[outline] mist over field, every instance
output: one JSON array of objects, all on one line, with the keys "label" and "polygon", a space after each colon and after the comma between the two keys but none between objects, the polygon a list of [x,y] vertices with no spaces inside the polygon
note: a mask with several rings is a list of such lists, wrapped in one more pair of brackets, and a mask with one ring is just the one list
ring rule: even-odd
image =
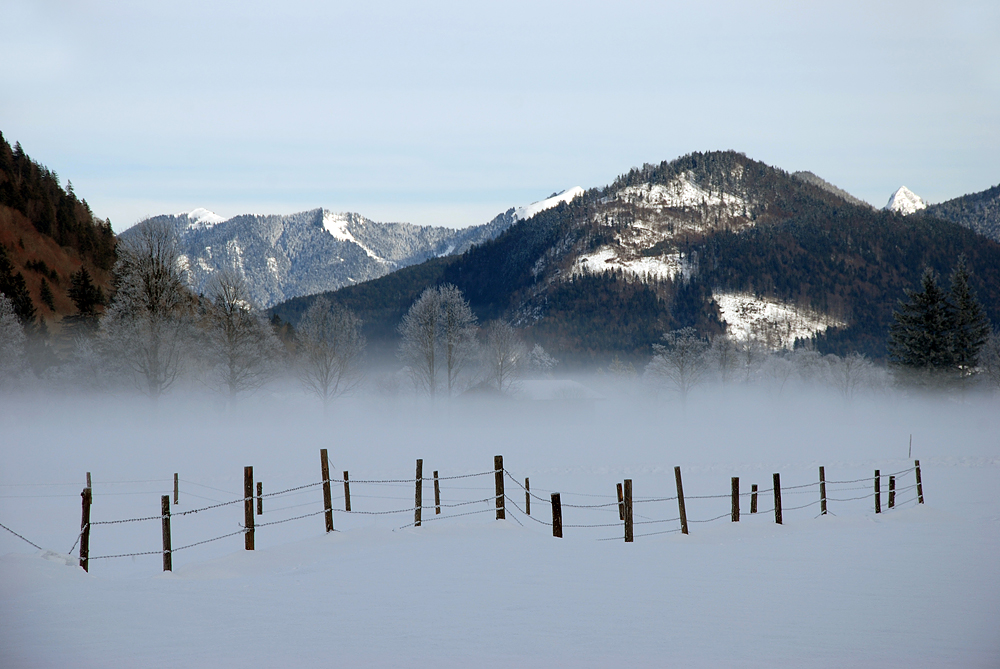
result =
[{"label": "mist over field", "polygon": [[[153,521],[91,527],[89,575],[29,546],[8,532],[0,534],[1,646],[4,666],[50,666],[71,660],[80,666],[214,666],[244,661],[278,667],[292,657],[303,666],[326,666],[332,658],[374,666],[453,666],[598,666],[623,656],[640,666],[712,666],[736,660],[745,665],[873,666],[877,664],[995,666],[1000,654],[996,552],[1000,547],[1000,416],[995,395],[908,395],[893,389],[846,399],[830,388],[701,385],[685,401],[602,373],[577,379],[594,399],[523,399],[383,397],[364,392],[334,402],[325,413],[319,401],[292,386],[261,392],[231,406],[206,392],[175,393],[156,402],[113,394],[6,396],[0,415],[4,467],[0,475],[2,522],[49,551],[65,554],[80,530],[80,493],[88,471],[93,475],[93,521],[153,516]],[[638,523],[676,517],[676,502],[637,502],[675,495],[674,466],[682,468],[691,534],[680,535],[677,522],[636,526],[635,543],[622,543],[615,484],[632,479]],[[245,465],[268,493],[310,484],[306,489],[266,499],[258,524],[312,513],[306,518],[256,529],[256,551],[243,550],[243,502],[180,517],[183,511],[240,499]],[[172,495],[172,473],[179,473],[179,504],[172,505],[174,548],[233,532],[237,535],[173,553],[173,574],[161,572],[160,495]],[[870,492],[875,469],[899,475],[897,508],[889,511],[882,480],[882,514],[874,514]],[[324,532],[319,453],[329,451],[336,532]],[[494,520],[493,456],[504,455],[507,520]],[[415,459],[423,458],[423,525],[412,527]],[[549,492],[562,493],[564,538],[551,536]],[[775,525],[769,489],[777,471],[784,489],[784,524]],[[819,517],[816,482],[818,465],[826,468],[830,515]],[[342,470],[349,470],[353,511],[398,511],[384,515],[344,514]],[[730,478],[740,476],[742,521],[730,523]],[[914,501],[912,458],[921,460],[925,505]],[[435,520],[431,477],[440,473],[443,513]],[[760,484],[760,514],[749,514],[749,484]],[[523,477],[530,477],[533,517],[524,516]],[[105,560],[98,556],[148,551],[152,554]],[[81,607],[95,610],[92,616],[73,616]]]}]

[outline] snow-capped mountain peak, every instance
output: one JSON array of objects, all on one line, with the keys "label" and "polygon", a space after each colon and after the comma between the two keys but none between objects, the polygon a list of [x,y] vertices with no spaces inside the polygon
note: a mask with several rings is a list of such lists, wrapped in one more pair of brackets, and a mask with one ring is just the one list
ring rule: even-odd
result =
[{"label": "snow-capped mountain peak", "polygon": [[578,186],[566,190],[551,197],[525,206],[517,207],[514,213],[514,220],[522,220],[530,218],[540,212],[554,207],[562,203],[567,203],[584,193],[584,189]]},{"label": "snow-capped mountain peak", "polygon": [[175,215],[176,218],[187,218],[187,229],[206,229],[224,221],[224,218],[205,208],[197,208],[189,212],[181,212]]},{"label": "snow-capped mountain peak", "polygon": [[903,185],[898,190],[893,193],[884,209],[907,215],[926,208],[927,204],[918,196]]}]

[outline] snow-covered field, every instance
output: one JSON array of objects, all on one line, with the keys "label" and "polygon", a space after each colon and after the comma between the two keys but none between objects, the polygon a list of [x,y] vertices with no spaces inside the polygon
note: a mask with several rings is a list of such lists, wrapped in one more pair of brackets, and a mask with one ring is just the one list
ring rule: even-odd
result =
[{"label": "snow-covered field", "polygon": [[[171,491],[173,471],[182,479],[176,513],[241,497],[243,467],[251,464],[266,493],[319,481],[319,448],[329,448],[332,473],[350,472],[353,510],[374,511],[412,508],[413,483],[363,484],[362,479],[413,479],[415,458],[423,458],[425,478],[489,472],[495,453],[542,498],[560,490],[564,507],[565,538],[508,507],[508,521],[494,521],[489,502],[446,508],[443,514],[483,512],[434,522],[432,484],[424,483],[424,526],[399,529],[412,521],[412,511],[377,516],[344,514],[342,486],[334,486],[335,533],[325,535],[322,514],[256,530],[256,551],[247,552],[239,535],[173,553],[174,572],[163,574],[160,555],[91,560],[89,574],[53,559],[0,529],[0,667],[351,666],[367,667],[566,666],[997,667],[1000,663],[1000,417],[997,398],[909,399],[893,396],[845,401],[817,393],[752,394],[703,387],[683,406],[627,388],[598,387],[607,399],[584,403],[506,403],[345,400],[324,418],[314,404],[296,395],[260,396],[228,412],[205,398],[164,401],[155,411],[141,401],[109,397],[75,401],[50,397],[4,398],[0,414],[0,522],[48,550],[64,554],[77,537],[85,472],[93,472],[93,521],[159,515],[160,495]],[[770,489],[771,474],[780,471],[785,511],[781,527],[768,512],[751,516],[745,496],[740,521],[693,522],[689,536],[671,533],[605,541],[622,535],[616,506],[587,510],[570,506],[614,502],[615,483],[632,478],[636,500],[674,495],[673,466],[682,466],[688,515],[692,522],[728,513],[730,476]],[[910,434],[923,471],[926,505],[911,503],[912,491],[900,493],[901,508],[875,516],[871,498],[830,504],[831,515],[819,518],[815,502],[817,466],[825,465],[827,480],[869,479],[831,487],[829,498],[867,495],[875,468],[887,473],[906,470]],[[93,526],[91,556],[160,550],[160,521]],[[174,548],[240,530],[241,503],[172,519]],[[321,488],[315,486],[266,500],[261,524],[322,510]],[[493,474],[442,481],[442,504],[487,498],[493,494]],[[674,518],[677,502],[636,502],[636,521]],[[672,523],[636,525],[636,535],[677,528]],[[549,522],[549,506],[536,498],[533,519]],[[508,478],[506,492],[521,505],[525,494]],[[771,509],[770,495],[760,496],[761,512]],[[900,476],[899,488],[913,484],[909,471]]]}]

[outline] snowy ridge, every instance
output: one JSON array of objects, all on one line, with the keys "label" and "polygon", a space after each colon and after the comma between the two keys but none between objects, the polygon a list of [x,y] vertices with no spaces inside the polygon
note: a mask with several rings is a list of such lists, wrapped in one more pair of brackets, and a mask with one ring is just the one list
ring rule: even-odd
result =
[{"label": "snowy ridge", "polygon": [[736,195],[725,192],[710,192],[698,185],[691,174],[686,174],[666,184],[645,184],[623,188],[617,194],[618,199],[628,203],[665,208],[687,208],[703,206],[716,207],[724,207],[736,211],[740,210],[746,206],[744,199]]},{"label": "snowy ridge", "polygon": [[388,263],[386,259],[380,257],[369,248],[357,240],[348,229],[348,224],[353,216],[349,213],[334,213],[323,209],[323,227],[328,232],[336,239],[343,242],[347,242],[356,244],[367,253],[369,257],[379,262]]},{"label": "snowy ridge", "polygon": [[905,216],[926,208],[927,204],[918,196],[903,185],[892,194],[884,209],[886,210],[896,212]]},{"label": "snowy ridge", "polygon": [[551,197],[528,205],[516,208],[514,214],[515,220],[522,220],[527,219],[541,212],[554,207],[562,203],[568,203],[584,193],[584,189],[578,186],[566,190]]}]

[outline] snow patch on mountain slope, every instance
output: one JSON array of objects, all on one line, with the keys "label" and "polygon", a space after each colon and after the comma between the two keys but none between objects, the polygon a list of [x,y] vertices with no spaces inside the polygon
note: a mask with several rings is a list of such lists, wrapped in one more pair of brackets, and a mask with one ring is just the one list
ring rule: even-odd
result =
[{"label": "snow patch on mountain slope", "polygon": [[743,198],[727,192],[710,192],[697,184],[691,174],[685,174],[666,184],[652,184],[646,183],[621,189],[617,194],[618,199],[633,204],[648,206],[675,208],[690,208],[705,205],[715,207],[723,206],[731,210],[742,209],[747,204]]},{"label": "snow patch on mountain slope", "polygon": [[620,270],[626,273],[640,277],[662,280],[667,279],[672,279],[679,275],[689,277],[692,269],[679,253],[670,253],[655,257],[642,257],[631,259],[624,259],[613,249],[609,247],[603,247],[594,252],[582,255],[575,260],[571,270],[571,275],[578,275],[592,273],[599,273],[609,270]]},{"label": "snow patch on mountain slope", "polygon": [[718,305],[723,319],[727,324],[727,333],[738,339],[754,338],[774,350],[792,348],[797,338],[807,339],[832,327],[844,327],[847,323],[823,313],[775,300],[764,299],[745,293],[713,292],[713,298]]},{"label": "snow patch on mountain slope", "polygon": [[381,263],[387,262],[374,252],[367,246],[355,238],[348,229],[350,215],[346,213],[334,213],[323,209],[323,228],[334,237],[340,241],[353,243],[359,247],[371,258]]},{"label": "snow patch on mountain slope", "polygon": [[918,196],[904,186],[902,186],[893,193],[884,209],[906,215],[914,213],[927,207],[927,204]]},{"label": "snow patch on mountain slope", "polygon": [[584,193],[584,189],[578,186],[566,190],[551,197],[525,206],[517,207],[514,214],[514,220],[522,220],[530,218],[540,212],[554,207],[562,203],[568,203]]}]

